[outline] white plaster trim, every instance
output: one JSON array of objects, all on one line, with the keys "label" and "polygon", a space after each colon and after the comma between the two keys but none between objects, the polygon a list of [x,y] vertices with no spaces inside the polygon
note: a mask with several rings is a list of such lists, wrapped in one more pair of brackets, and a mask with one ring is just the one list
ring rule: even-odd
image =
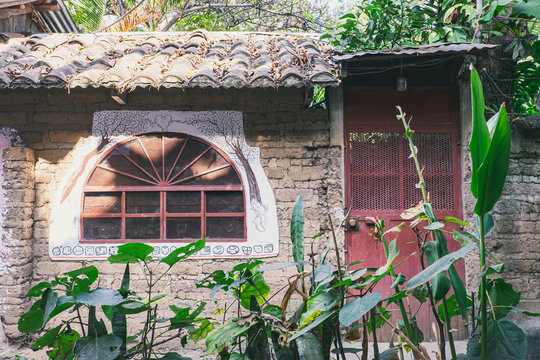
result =
[{"label": "white plaster trim", "polygon": [[[246,257],[255,258],[277,256],[279,249],[279,238],[276,202],[272,189],[260,162],[260,153],[259,148],[247,146],[244,135],[242,113],[233,111],[184,112],[170,111],[101,111],[94,114],[92,136],[86,144],[78,147],[73,151],[74,163],[67,174],[53,203],[50,221],[49,255],[54,260],[105,259],[116,252],[118,244],[80,244],[80,216],[83,186],[91,171],[103,154],[120,142],[134,135],[156,132],[181,133],[197,137],[212,144],[229,156],[241,176],[246,200],[246,216],[247,242],[215,242],[207,241],[205,248],[192,258],[225,258]],[[246,170],[232,145],[239,146],[253,173],[260,194],[251,193]],[[156,249],[153,255],[157,257],[164,256],[184,243],[164,243],[152,244]]]}]

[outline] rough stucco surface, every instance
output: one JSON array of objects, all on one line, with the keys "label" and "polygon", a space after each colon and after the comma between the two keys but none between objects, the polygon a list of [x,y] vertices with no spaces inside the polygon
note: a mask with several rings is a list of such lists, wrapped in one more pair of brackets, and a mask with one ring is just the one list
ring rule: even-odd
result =
[{"label": "rough stucco surface", "polygon": [[[30,252],[17,255],[23,259],[32,259],[32,265],[24,275],[29,286],[80,266],[81,262],[51,261],[48,256],[48,243],[50,207],[60,183],[73,161],[72,148],[85,143],[90,135],[93,113],[100,110],[174,110],[178,111],[235,110],[243,112],[246,139],[250,146],[260,147],[262,164],[277,197],[280,238],[280,256],[265,261],[271,264],[293,260],[289,240],[289,221],[297,195],[304,196],[306,223],[306,239],[328,228],[328,213],[342,215],[341,172],[341,148],[329,146],[329,122],[326,110],[309,110],[304,108],[304,89],[272,90],[211,90],[191,89],[186,91],[168,90],[139,90],[128,94],[128,106],[121,106],[110,100],[109,91],[95,90],[72,90],[70,94],[63,90],[48,91],[30,90],[18,92],[0,93],[0,123],[19,129],[25,145],[35,151],[35,200],[29,214],[31,220],[28,225],[33,231]],[[167,284],[172,303],[209,299],[209,289],[195,289],[194,281],[217,269],[230,270],[239,261],[231,260],[192,260],[177,264]],[[119,287],[123,267],[118,265],[113,266],[104,261],[93,261],[82,265],[96,265],[103,275],[100,286]],[[10,320],[10,326],[6,326],[6,335],[13,339],[20,337],[13,321],[27,309],[23,305],[0,308],[0,317]],[[274,290],[282,288],[291,269],[269,272],[266,277]],[[319,255],[326,246],[330,238],[323,236],[317,239],[314,250]],[[144,282],[141,274],[136,273],[131,277],[134,289],[141,289]],[[0,284],[8,284],[13,275],[0,278]],[[306,255],[311,251],[310,243],[306,241]],[[216,305],[209,303],[207,307],[212,310]],[[30,191],[32,181],[25,184]],[[278,294],[274,301],[282,301]],[[341,219],[334,218],[334,223]]]}]

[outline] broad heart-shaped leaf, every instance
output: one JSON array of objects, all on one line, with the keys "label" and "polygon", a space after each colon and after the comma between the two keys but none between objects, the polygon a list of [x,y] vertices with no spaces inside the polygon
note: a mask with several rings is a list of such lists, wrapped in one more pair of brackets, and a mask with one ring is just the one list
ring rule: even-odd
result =
[{"label": "broad heart-shaped leaf", "polygon": [[171,267],[178,262],[185,259],[199,251],[203,249],[205,245],[205,239],[202,239],[191,243],[183,247],[174,250],[161,260],[161,262],[167,264]]},{"label": "broad heart-shaped leaf", "polygon": [[209,333],[206,339],[206,349],[208,354],[213,354],[218,353],[226,347],[237,343],[237,337],[245,334],[251,325],[251,323],[247,322],[240,326],[235,319],[229,319],[220,327],[215,329]]},{"label": "broad heart-shaped leaf", "polygon": [[252,294],[256,298],[259,304],[260,305],[264,304],[270,292],[270,288],[263,278],[262,274],[255,270],[253,276],[247,280],[246,279],[247,284],[242,285],[240,289],[241,293],[241,304],[244,308],[249,309],[250,307],[250,301]]},{"label": "broad heart-shaped leaf", "polygon": [[476,171],[477,189],[477,202],[474,211],[478,215],[482,216],[490,211],[501,196],[509,165],[511,134],[505,108],[503,105],[499,111],[497,122],[493,136],[488,151],[479,167]]},{"label": "broad heart-shaped leaf", "polygon": [[100,306],[107,305],[112,306],[117,305],[125,301],[124,297],[118,291],[107,288],[98,288],[90,292],[80,293],[76,298],[76,303],[82,303],[87,305],[96,306]]},{"label": "broad heart-shaped leaf", "polygon": [[478,199],[478,179],[477,172],[487,153],[491,142],[489,132],[484,114],[484,99],[482,85],[478,73],[471,64],[471,78],[472,124],[472,130],[471,139],[469,145],[471,155],[472,167],[471,190],[474,197]]},{"label": "broad heart-shaped leaf", "polygon": [[111,255],[108,259],[110,263],[119,263],[136,262],[140,260],[143,261],[148,259],[150,254],[154,251],[154,247],[143,243],[138,243],[134,242],[125,244],[118,247],[118,251],[116,255]]},{"label": "broad heart-shaped leaf", "polygon": [[77,340],[74,350],[77,360],[114,360],[120,353],[119,347],[121,346],[123,340],[113,335],[106,335],[95,338],[93,337],[84,337]]},{"label": "broad heart-shaped leaf", "polygon": [[33,304],[29,311],[25,313],[19,318],[18,323],[18,330],[21,332],[33,332],[38,330],[42,327],[43,319],[43,314],[41,308],[42,299],[40,299]]},{"label": "broad heart-shaped leaf", "polygon": [[533,0],[528,0],[527,2],[519,1],[513,4],[511,18],[525,18],[529,19],[533,18],[540,19],[540,2]]},{"label": "broad heart-shaped leaf", "polygon": [[[487,359],[492,360],[525,360],[527,357],[527,339],[521,328],[509,321],[491,321],[488,323],[487,336]],[[479,360],[481,357],[480,339],[481,329],[479,326],[469,341],[467,347],[467,360]]]},{"label": "broad heart-shaped leaf", "polygon": [[498,278],[496,279],[490,279],[487,284],[487,288],[489,299],[488,303],[494,307],[488,313],[497,319],[501,319],[508,314],[511,309],[518,305],[520,299],[521,293],[514,291],[512,285],[508,283],[502,278]]},{"label": "broad heart-shaped leaf", "polygon": [[[299,262],[304,260],[304,225],[303,204],[303,200],[302,196],[298,196],[294,206],[291,221],[290,230],[292,245],[293,258],[295,262]],[[303,272],[304,266],[302,265],[297,265],[298,272]]]},{"label": "broad heart-shaped leaf", "polygon": [[324,360],[323,351],[321,346],[314,334],[309,332],[304,334],[296,339],[296,343],[299,359],[300,360]]},{"label": "broad heart-shaped leaf", "polygon": [[470,244],[454,252],[444,256],[439,259],[434,263],[430,265],[424,270],[416,275],[407,282],[407,288],[404,290],[410,290],[430,280],[434,277],[440,273],[449,269],[452,264],[460,259],[465,257],[469,252],[476,248],[476,245]]},{"label": "broad heart-shaped leaf", "polygon": [[[447,305],[450,319],[456,316],[461,315],[462,313],[461,309],[457,301],[455,294],[451,294],[447,299]],[[440,317],[442,321],[445,321],[445,318],[443,304],[440,304],[438,308],[437,309],[438,316]],[[467,297],[467,307],[471,306],[472,302],[470,297]]]},{"label": "broad heart-shaped leaf", "polygon": [[98,269],[94,266],[90,266],[68,272],[64,273],[66,275],[72,278],[76,278],[82,275],[86,276],[89,280],[89,284],[91,284],[98,278],[99,274],[99,273]]},{"label": "broad heart-shaped leaf", "polygon": [[341,309],[339,313],[339,322],[345,326],[349,326],[355,321],[359,319],[369,311],[377,305],[380,300],[382,295],[379,293],[370,293],[362,297],[356,299],[345,304]]}]

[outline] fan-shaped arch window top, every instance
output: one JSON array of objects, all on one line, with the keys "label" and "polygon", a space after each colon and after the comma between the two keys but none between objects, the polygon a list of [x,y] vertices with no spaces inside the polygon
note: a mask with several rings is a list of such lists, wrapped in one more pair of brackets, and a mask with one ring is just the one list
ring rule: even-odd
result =
[{"label": "fan-shaped arch window top", "polygon": [[86,182],[83,193],[81,221],[82,243],[128,242],[133,241],[158,242],[169,241],[180,242],[197,240],[203,238],[214,241],[235,241],[242,242],[246,240],[245,212],[245,202],[243,188],[240,178],[232,162],[213,146],[191,136],[165,134],[139,136],[117,145],[100,160]]},{"label": "fan-shaped arch window top", "polygon": [[198,258],[245,257],[257,258],[277,255],[279,247],[279,236],[276,204],[274,194],[260,160],[259,148],[248,146],[244,135],[242,113],[231,111],[188,112],[170,111],[120,111],[96,111],[92,126],[92,136],[75,147],[69,156],[73,161],[62,180],[53,204],[49,224],[49,254],[52,259],[106,259],[117,250],[119,245],[131,242],[150,243],[155,249],[154,256],[165,256],[173,250],[190,242],[206,238],[206,247],[191,257]]}]

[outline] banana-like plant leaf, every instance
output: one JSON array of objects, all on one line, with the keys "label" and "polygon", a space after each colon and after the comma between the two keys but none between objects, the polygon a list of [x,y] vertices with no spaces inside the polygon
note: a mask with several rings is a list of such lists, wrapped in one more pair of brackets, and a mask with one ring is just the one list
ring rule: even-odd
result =
[{"label": "banana-like plant leaf", "polygon": [[[527,357],[527,339],[522,329],[511,322],[507,321],[489,321],[487,331],[487,358],[490,360],[525,360]],[[477,360],[481,359],[481,350],[480,341],[481,329],[479,326],[467,343],[467,360]]]},{"label": "banana-like plant leaf", "polygon": [[471,155],[472,167],[471,190],[474,197],[478,199],[478,193],[479,184],[477,172],[481,165],[488,151],[490,143],[490,137],[489,132],[484,114],[484,99],[482,86],[480,78],[476,70],[471,65],[471,79],[472,113],[472,130],[471,139],[469,145]]},{"label": "banana-like plant leaf", "polygon": [[[120,349],[121,353],[125,353],[127,348],[127,319],[126,314],[121,313],[118,307],[113,307],[113,311],[111,325],[113,334],[120,338],[122,342]],[[124,292],[122,296],[126,298],[129,290],[130,282],[130,274],[129,263],[126,263],[125,269],[121,284],[121,293]]]},{"label": "banana-like plant leaf", "polygon": [[[434,277],[432,283],[432,293],[435,301],[437,302],[441,300],[448,292],[450,290],[451,284],[450,280],[447,275],[443,271]],[[425,243],[425,254],[429,265],[431,265],[437,261],[441,256],[439,253],[438,241],[437,240]]]},{"label": "banana-like plant leaf", "polygon": [[381,293],[370,293],[360,298],[358,298],[345,304],[341,309],[339,313],[339,322],[345,326],[349,326],[355,321],[359,319],[378,304],[381,298]]},{"label": "banana-like plant leaf", "polygon": [[299,263],[304,260],[304,227],[303,204],[303,197],[299,195],[294,206],[291,220],[290,231],[292,246],[293,257],[294,261],[298,263],[297,267],[298,273],[303,272],[304,266]]},{"label": "banana-like plant leaf", "polygon": [[510,128],[507,117],[505,107],[501,105],[493,137],[489,145],[489,149],[476,173],[477,185],[477,201],[474,212],[480,216],[483,216],[491,210],[499,199],[501,195],[508,170],[510,153],[510,147],[511,137]]},{"label": "banana-like plant leaf", "polygon": [[331,316],[335,314],[335,310],[329,310],[324,312],[299,330],[292,336],[288,339],[288,342],[290,342],[305,335],[306,334],[310,333],[311,330],[321,324],[327,319]]},{"label": "banana-like plant leaf", "polygon": [[435,276],[444,271],[447,271],[453,263],[463,258],[471,251],[477,246],[473,244],[470,244],[454,252],[444,256],[439,259],[434,263],[430,265],[424,270],[416,275],[407,282],[407,288],[404,290],[410,290],[434,278]]},{"label": "banana-like plant leaf", "polygon": [[[490,235],[494,229],[494,220],[491,214],[487,213],[483,215],[484,221],[484,237],[486,237]],[[476,237],[479,238],[480,236],[478,231],[479,227],[479,224],[480,220],[478,215],[475,216],[476,226]]]},{"label": "banana-like plant leaf", "polygon": [[538,1],[530,0],[526,2],[522,1],[517,1],[513,4],[511,17],[513,18],[540,19],[540,4]]}]

